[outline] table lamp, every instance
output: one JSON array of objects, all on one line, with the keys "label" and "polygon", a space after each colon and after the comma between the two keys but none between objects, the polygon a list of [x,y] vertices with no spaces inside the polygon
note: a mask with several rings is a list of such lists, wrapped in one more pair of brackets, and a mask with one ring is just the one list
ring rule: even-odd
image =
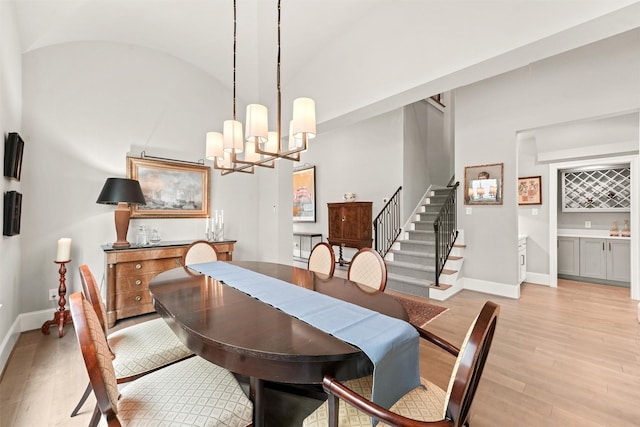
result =
[{"label": "table lamp", "polygon": [[97,203],[104,204],[118,204],[114,214],[116,227],[117,241],[111,245],[115,248],[126,248],[130,247],[130,243],[126,240],[127,232],[129,227],[130,213],[129,204],[145,205],[146,203],[140,186],[137,180],[121,178],[107,178],[107,179],[97,200]]}]

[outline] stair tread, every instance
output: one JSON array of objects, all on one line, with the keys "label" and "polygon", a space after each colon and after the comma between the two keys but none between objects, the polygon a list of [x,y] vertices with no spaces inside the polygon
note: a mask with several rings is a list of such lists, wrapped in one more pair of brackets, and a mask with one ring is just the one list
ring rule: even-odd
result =
[{"label": "stair tread", "polygon": [[463,257],[461,256],[454,256],[450,255],[448,258],[448,260],[455,261],[463,259]]},{"label": "stair tread", "polygon": [[441,272],[441,276],[442,274],[446,275],[450,275],[454,274],[458,272],[457,270],[443,269]]},{"label": "stair tread", "polygon": [[443,290],[441,291],[446,290],[452,287],[452,285],[440,283],[439,286],[436,286],[435,283],[432,283],[429,287],[430,289]]},{"label": "stair tread", "polygon": [[466,248],[466,245],[464,244],[454,244],[453,247],[460,248]]},{"label": "stair tread", "polygon": [[434,234],[434,231],[430,230],[406,230],[406,231],[411,233],[428,234]]}]

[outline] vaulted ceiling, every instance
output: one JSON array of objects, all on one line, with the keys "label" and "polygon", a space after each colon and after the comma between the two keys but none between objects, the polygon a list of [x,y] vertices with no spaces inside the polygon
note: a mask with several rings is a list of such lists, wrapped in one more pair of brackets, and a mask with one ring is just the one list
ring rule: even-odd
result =
[{"label": "vaulted ceiling", "polygon": [[[397,106],[519,67],[531,62],[640,26],[640,2],[629,0],[492,0],[282,0],[282,87],[306,88],[306,95],[332,105],[320,120],[329,121],[351,114],[356,117],[374,113],[378,110]],[[226,85],[232,85],[233,0],[13,0],[22,49],[24,53],[62,43],[104,41],[152,49],[177,57],[200,68]],[[238,81],[242,92],[269,98],[275,89],[277,0],[238,0]]]}]

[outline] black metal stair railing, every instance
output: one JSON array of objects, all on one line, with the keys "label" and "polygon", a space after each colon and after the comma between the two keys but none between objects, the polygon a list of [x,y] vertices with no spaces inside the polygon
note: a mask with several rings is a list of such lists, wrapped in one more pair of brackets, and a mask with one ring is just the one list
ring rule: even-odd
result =
[{"label": "black metal stair railing", "polygon": [[382,209],[373,222],[374,233],[375,249],[383,258],[385,256],[400,233],[400,213],[400,192],[403,186],[400,186]]},{"label": "black metal stair railing", "polygon": [[435,261],[436,265],[435,278],[435,287],[440,286],[439,277],[444,267],[458,235],[457,224],[456,191],[459,185],[459,181],[454,184],[447,186],[449,190],[446,199],[433,224],[435,236]]}]

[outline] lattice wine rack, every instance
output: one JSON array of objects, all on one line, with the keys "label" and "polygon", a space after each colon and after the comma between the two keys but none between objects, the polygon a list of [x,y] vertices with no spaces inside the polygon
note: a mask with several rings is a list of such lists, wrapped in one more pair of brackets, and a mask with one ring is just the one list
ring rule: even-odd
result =
[{"label": "lattice wine rack", "polygon": [[611,167],[583,170],[572,170],[562,171],[562,212],[603,211],[630,211],[631,202],[630,179],[630,168],[626,166]]}]

